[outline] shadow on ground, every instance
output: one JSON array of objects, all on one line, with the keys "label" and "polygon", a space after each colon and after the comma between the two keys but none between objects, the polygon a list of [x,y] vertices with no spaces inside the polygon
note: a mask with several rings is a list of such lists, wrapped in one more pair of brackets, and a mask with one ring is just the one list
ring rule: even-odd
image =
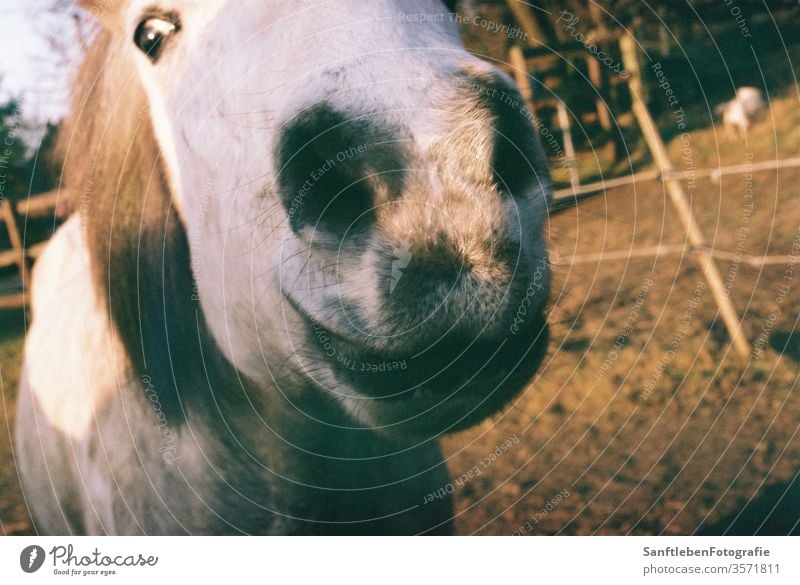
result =
[{"label": "shadow on ground", "polygon": [[714,523],[701,527],[698,534],[707,535],[753,536],[771,536],[800,535],[800,475],[791,482],[765,486],[741,511],[732,513]]},{"label": "shadow on ground", "polygon": [[796,362],[800,362],[800,331],[795,330],[789,331],[776,331],[770,338],[770,345],[775,351]]}]

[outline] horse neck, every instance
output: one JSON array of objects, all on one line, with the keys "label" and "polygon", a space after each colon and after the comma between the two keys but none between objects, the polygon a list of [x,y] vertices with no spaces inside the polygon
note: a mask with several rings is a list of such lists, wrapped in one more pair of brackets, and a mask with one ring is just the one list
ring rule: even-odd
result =
[{"label": "horse neck", "polygon": [[186,394],[195,402],[194,415],[197,421],[212,428],[230,424],[232,432],[255,444],[257,452],[278,453],[285,457],[305,458],[309,452],[328,457],[345,459],[374,457],[408,448],[418,442],[404,441],[401,434],[394,437],[375,429],[365,427],[354,420],[332,393],[321,390],[289,364],[288,360],[277,358],[271,360],[283,365],[277,366],[270,362],[270,368],[259,375],[248,375],[238,370],[219,348],[212,335],[203,326],[201,342],[192,344],[198,348],[191,354],[189,342],[183,344],[180,362],[171,372],[189,390]]},{"label": "horse neck", "polygon": [[336,487],[356,487],[369,479],[387,481],[404,478],[411,469],[419,467],[419,462],[430,458],[421,456],[422,451],[440,453],[436,440],[419,444],[391,437],[377,430],[362,427],[346,414],[339,403],[312,388],[306,388],[294,393],[293,398],[287,398],[287,389],[265,388],[260,415],[264,422],[260,429],[251,431],[263,438],[268,433],[270,453],[264,454],[299,477],[311,476],[317,480],[322,470]]},{"label": "horse neck", "polygon": [[294,392],[295,400],[286,399],[287,388],[273,388],[251,389],[258,395],[251,408],[223,414],[227,420],[237,421],[238,443],[232,451],[238,459],[244,450],[257,454],[261,464],[270,470],[250,464],[255,473],[261,473],[271,493],[272,504],[288,516],[326,520],[334,524],[300,524],[293,529],[297,532],[327,530],[342,532],[365,530],[393,532],[417,532],[427,529],[431,517],[446,522],[451,512],[449,499],[428,506],[420,517],[393,518],[384,524],[342,525],[335,522],[361,518],[390,517],[399,510],[419,507],[427,494],[447,484],[449,480],[437,441],[428,441],[417,444],[389,438],[372,429],[358,429],[334,400],[325,397],[311,387]]}]

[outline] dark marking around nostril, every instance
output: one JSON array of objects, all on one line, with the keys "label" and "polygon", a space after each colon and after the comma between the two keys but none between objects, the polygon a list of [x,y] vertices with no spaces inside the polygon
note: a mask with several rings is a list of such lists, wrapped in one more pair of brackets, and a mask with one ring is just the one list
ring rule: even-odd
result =
[{"label": "dark marking around nostril", "polygon": [[[526,114],[527,110],[507,103],[501,103],[492,109],[495,120],[495,132],[492,162],[495,183],[501,191],[519,197],[525,195],[532,185],[541,182],[549,182],[548,168],[532,124]],[[523,101],[519,96],[519,104]]]},{"label": "dark marking around nostril", "polygon": [[548,166],[536,133],[533,116],[528,110],[522,97],[515,88],[498,76],[465,72],[458,76],[457,85],[478,101],[481,107],[488,111],[493,121],[492,156],[493,179],[497,187],[501,192],[514,196],[524,196],[532,185],[549,182]]},{"label": "dark marking around nostril", "polygon": [[404,157],[396,142],[397,134],[367,118],[347,116],[324,103],[301,113],[286,126],[279,142],[276,159],[279,165],[278,183],[282,200],[293,230],[297,232],[308,226],[338,234],[369,228],[374,220],[373,211],[376,187],[380,185],[389,193],[400,196],[403,182]]}]

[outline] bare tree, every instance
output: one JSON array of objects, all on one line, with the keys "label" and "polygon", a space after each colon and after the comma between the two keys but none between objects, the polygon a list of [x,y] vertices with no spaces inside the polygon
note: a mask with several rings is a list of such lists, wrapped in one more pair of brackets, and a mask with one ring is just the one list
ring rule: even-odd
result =
[{"label": "bare tree", "polygon": [[94,26],[89,15],[82,10],[71,0],[51,0],[51,3],[39,25],[41,35],[46,41],[59,66],[66,66],[70,65],[91,37]]}]

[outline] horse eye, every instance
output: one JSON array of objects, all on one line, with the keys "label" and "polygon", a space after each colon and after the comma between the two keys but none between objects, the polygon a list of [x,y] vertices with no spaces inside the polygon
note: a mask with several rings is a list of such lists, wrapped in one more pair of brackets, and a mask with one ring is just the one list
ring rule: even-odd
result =
[{"label": "horse eye", "polygon": [[134,41],[137,47],[154,63],[159,59],[169,38],[179,31],[180,27],[177,17],[165,16],[163,17],[150,17],[146,18],[140,23],[135,32]]}]

